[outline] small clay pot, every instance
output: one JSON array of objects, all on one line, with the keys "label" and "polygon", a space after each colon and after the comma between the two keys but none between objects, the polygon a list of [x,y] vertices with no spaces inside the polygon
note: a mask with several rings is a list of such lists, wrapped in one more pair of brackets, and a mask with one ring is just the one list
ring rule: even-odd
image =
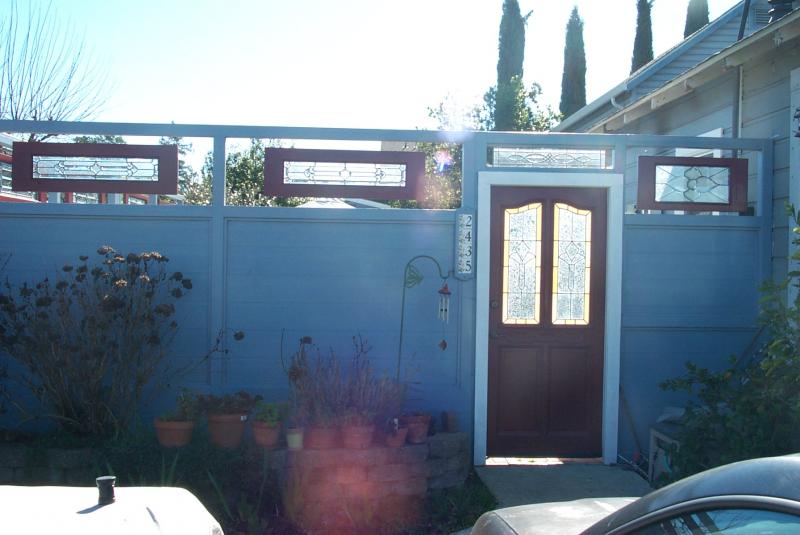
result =
[{"label": "small clay pot", "polygon": [[286,433],[287,449],[292,450],[302,450],[304,443],[304,432],[303,428],[287,428]]},{"label": "small clay pot", "polygon": [[338,428],[332,427],[319,427],[315,426],[309,428],[306,433],[304,440],[305,447],[309,449],[332,449],[338,447],[338,438],[339,432]]},{"label": "small clay pot", "polygon": [[374,432],[374,425],[360,426],[346,426],[341,429],[342,442],[343,448],[354,449],[365,449],[371,446]]},{"label": "small clay pot", "polygon": [[210,439],[212,444],[220,448],[227,449],[235,449],[241,444],[244,431],[245,423],[247,416],[240,414],[210,414],[207,416]]},{"label": "small clay pot", "polygon": [[405,444],[407,436],[408,428],[404,427],[400,427],[395,431],[387,434],[385,438],[385,443],[387,447],[393,448],[397,448],[401,447]]},{"label": "small clay pot", "polygon": [[273,426],[270,426],[262,422],[255,421],[252,426],[254,439],[257,445],[266,449],[274,449],[277,445],[280,436],[281,426],[280,422]]},{"label": "small clay pot", "polygon": [[156,419],[154,423],[157,439],[160,445],[164,447],[181,447],[186,445],[190,442],[195,425],[195,421],[168,421]]},{"label": "small clay pot", "polygon": [[415,414],[413,415],[405,415],[401,417],[401,423],[408,428],[407,437],[407,441],[412,444],[420,444],[426,442],[431,418],[430,415],[424,414]]}]

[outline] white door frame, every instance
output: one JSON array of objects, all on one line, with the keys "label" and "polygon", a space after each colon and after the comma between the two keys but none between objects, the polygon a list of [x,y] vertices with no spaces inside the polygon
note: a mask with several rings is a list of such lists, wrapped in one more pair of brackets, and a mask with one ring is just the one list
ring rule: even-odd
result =
[{"label": "white door frame", "polygon": [[606,271],[605,322],[603,384],[602,437],[602,454],[604,464],[613,464],[617,462],[621,325],[622,237],[624,206],[624,177],[620,174],[581,172],[555,173],[544,171],[490,171],[479,173],[478,180],[476,299],[474,428],[474,462],[476,466],[484,465],[486,458],[488,391],[488,345],[489,311],[491,186],[566,187],[580,187],[603,188],[608,190]]}]

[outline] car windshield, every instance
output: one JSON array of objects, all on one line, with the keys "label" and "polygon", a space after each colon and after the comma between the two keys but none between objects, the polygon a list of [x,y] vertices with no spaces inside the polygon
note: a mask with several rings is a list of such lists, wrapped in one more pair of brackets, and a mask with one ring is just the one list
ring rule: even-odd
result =
[{"label": "car windshield", "polygon": [[800,532],[800,517],[793,515],[772,511],[752,509],[720,509],[687,513],[666,519],[636,531],[634,535],[785,535],[796,534]]}]

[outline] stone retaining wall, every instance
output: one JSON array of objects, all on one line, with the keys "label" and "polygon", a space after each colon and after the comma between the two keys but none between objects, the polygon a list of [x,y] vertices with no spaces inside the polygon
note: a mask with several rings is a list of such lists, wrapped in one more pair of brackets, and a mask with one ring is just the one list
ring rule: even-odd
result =
[{"label": "stone retaining wall", "polygon": [[417,523],[421,515],[424,497],[428,489],[439,489],[463,484],[469,471],[468,436],[462,433],[441,433],[427,438],[429,443],[398,448],[377,447],[361,450],[333,449],[321,450],[273,451],[273,467],[284,474],[284,505],[290,518],[298,525],[312,532],[350,533],[378,527],[413,525]]},{"label": "stone retaining wall", "polygon": [[39,449],[16,444],[14,445],[0,445],[0,484],[36,484],[69,485],[81,486],[86,485],[94,485],[94,468],[92,458],[92,450],[87,448],[68,449],[54,448]]}]

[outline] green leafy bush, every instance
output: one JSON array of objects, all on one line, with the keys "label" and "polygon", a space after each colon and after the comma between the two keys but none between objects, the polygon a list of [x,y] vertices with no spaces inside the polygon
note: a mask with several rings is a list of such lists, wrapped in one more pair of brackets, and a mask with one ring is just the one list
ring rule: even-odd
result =
[{"label": "green leafy bush", "polygon": [[[116,434],[132,422],[140,406],[167,386],[171,378],[189,368],[174,369],[166,361],[167,352],[177,329],[174,303],[192,289],[192,281],[178,272],[167,272],[168,257],[156,252],[122,255],[109,246],[98,248],[99,261],[90,264],[88,256],[80,256],[78,264],[64,264],[61,276],[54,280],[46,278],[34,284],[13,285],[7,281],[0,292],[0,346],[23,371],[17,378],[32,393],[40,405],[37,412],[56,421],[64,430],[79,435],[106,436]],[[17,408],[31,414],[29,410],[16,403]]]},{"label": "green leafy bush", "polygon": [[265,401],[260,401],[255,404],[253,419],[256,421],[262,423],[270,427],[276,427],[285,417],[286,408],[284,404],[263,402]]},{"label": "green leafy bush", "polygon": [[[713,371],[688,362],[684,376],[663,382],[660,387],[674,391],[686,391],[697,398],[688,404],[683,420],[684,425],[680,435],[681,447],[673,453],[674,471],[672,475],[676,479],[715,466],[749,458],[784,454],[800,450],[800,292],[787,304],[785,295],[788,288],[800,289],[800,272],[792,270],[781,284],[769,283],[764,286],[760,320],[769,339],[751,359],[745,361],[732,356],[728,367],[721,371]],[[790,206],[788,213],[795,224],[793,244],[800,246],[799,214]],[[794,253],[792,261],[800,261],[800,254]]]}]

